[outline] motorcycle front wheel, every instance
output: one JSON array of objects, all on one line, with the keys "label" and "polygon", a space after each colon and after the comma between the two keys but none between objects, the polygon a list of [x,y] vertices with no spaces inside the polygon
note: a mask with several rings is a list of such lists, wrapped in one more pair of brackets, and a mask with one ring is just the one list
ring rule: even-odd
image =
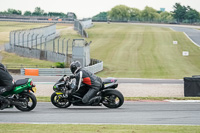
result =
[{"label": "motorcycle front wheel", "polygon": [[66,108],[70,106],[71,104],[71,103],[68,99],[64,98],[63,98],[59,95],[55,94],[57,93],[55,91],[51,96],[51,101],[53,105],[59,108]]},{"label": "motorcycle front wheel", "polygon": [[103,105],[109,108],[119,108],[124,102],[124,98],[122,94],[120,94],[122,93],[116,90],[111,90],[113,91],[108,91],[103,94],[102,101]]},{"label": "motorcycle front wheel", "polygon": [[32,93],[22,93],[21,95],[20,93],[20,98],[21,100],[19,101],[23,103],[23,106],[21,106],[15,105],[16,108],[21,111],[29,111],[33,110],[36,106],[37,102],[37,100],[34,94]]}]

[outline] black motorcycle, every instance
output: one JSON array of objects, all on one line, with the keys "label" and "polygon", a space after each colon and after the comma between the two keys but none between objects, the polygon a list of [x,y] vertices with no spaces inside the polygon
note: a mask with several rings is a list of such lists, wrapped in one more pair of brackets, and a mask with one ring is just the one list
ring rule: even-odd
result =
[{"label": "black motorcycle", "polygon": [[117,79],[113,78],[106,78],[103,82],[102,87],[97,94],[97,96],[101,96],[101,100],[94,104],[94,103],[90,105],[82,103],[82,99],[85,94],[87,93],[88,89],[85,85],[82,84],[81,87],[78,92],[73,93],[69,93],[72,88],[75,87],[75,80],[65,75],[53,86],[53,90],[55,91],[51,96],[51,101],[53,105],[59,108],[66,108],[70,106],[72,104],[75,106],[101,106],[102,104],[107,107],[110,108],[117,108],[121,106],[124,102],[124,98],[122,94],[122,93],[115,89],[116,88],[118,87]]}]

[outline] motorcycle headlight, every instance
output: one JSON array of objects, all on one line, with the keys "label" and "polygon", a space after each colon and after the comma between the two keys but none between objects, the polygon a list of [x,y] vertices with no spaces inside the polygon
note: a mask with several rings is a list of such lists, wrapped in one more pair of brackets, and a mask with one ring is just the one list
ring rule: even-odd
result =
[{"label": "motorcycle headlight", "polygon": [[53,88],[54,91],[57,91],[58,90],[58,86],[56,85],[54,85]]}]

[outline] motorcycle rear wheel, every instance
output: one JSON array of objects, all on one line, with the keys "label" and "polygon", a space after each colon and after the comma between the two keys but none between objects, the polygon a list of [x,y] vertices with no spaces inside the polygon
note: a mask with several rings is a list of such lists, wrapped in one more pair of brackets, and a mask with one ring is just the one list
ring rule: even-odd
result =
[{"label": "motorcycle rear wheel", "polygon": [[21,106],[15,105],[16,108],[21,111],[29,111],[33,110],[36,106],[37,102],[37,100],[34,94],[30,93],[22,93],[21,95],[20,93],[20,98],[24,98],[22,99],[26,100],[24,104],[24,106]]},{"label": "motorcycle rear wheel", "polygon": [[55,93],[57,92],[54,92],[51,96],[51,101],[53,105],[59,108],[68,108],[71,104],[71,103],[68,99],[60,97],[60,96]]},{"label": "motorcycle rear wheel", "polygon": [[109,91],[104,93],[103,96],[102,101],[103,105],[109,108],[118,108],[124,103],[124,99],[123,95],[118,91],[114,90],[113,91]]}]

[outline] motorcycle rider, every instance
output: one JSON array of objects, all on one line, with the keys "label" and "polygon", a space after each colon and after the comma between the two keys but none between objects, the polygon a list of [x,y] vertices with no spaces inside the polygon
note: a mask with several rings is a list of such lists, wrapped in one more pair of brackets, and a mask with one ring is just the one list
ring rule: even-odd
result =
[{"label": "motorcycle rider", "polygon": [[70,64],[70,68],[71,72],[75,75],[71,75],[70,78],[75,78],[76,80],[76,85],[75,89],[72,90],[71,93],[77,92],[80,88],[81,84],[83,84],[87,86],[87,88],[89,88],[88,92],[83,96],[82,102],[85,104],[89,104],[89,105],[93,104],[94,106],[95,102],[97,104],[100,102],[101,98],[100,96],[95,96],[102,86],[102,80],[98,77],[89,71],[84,68],[81,67],[81,63],[78,61],[74,61]]},{"label": "motorcycle rider", "polygon": [[13,86],[14,86],[13,82],[13,78],[12,77],[5,67],[2,63],[0,63],[0,102],[1,100],[4,104],[3,103],[0,109],[1,109],[1,110],[8,106],[10,103],[9,99],[8,101],[4,96],[1,96],[1,94],[5,93],[4,92],[12,90]]}]

